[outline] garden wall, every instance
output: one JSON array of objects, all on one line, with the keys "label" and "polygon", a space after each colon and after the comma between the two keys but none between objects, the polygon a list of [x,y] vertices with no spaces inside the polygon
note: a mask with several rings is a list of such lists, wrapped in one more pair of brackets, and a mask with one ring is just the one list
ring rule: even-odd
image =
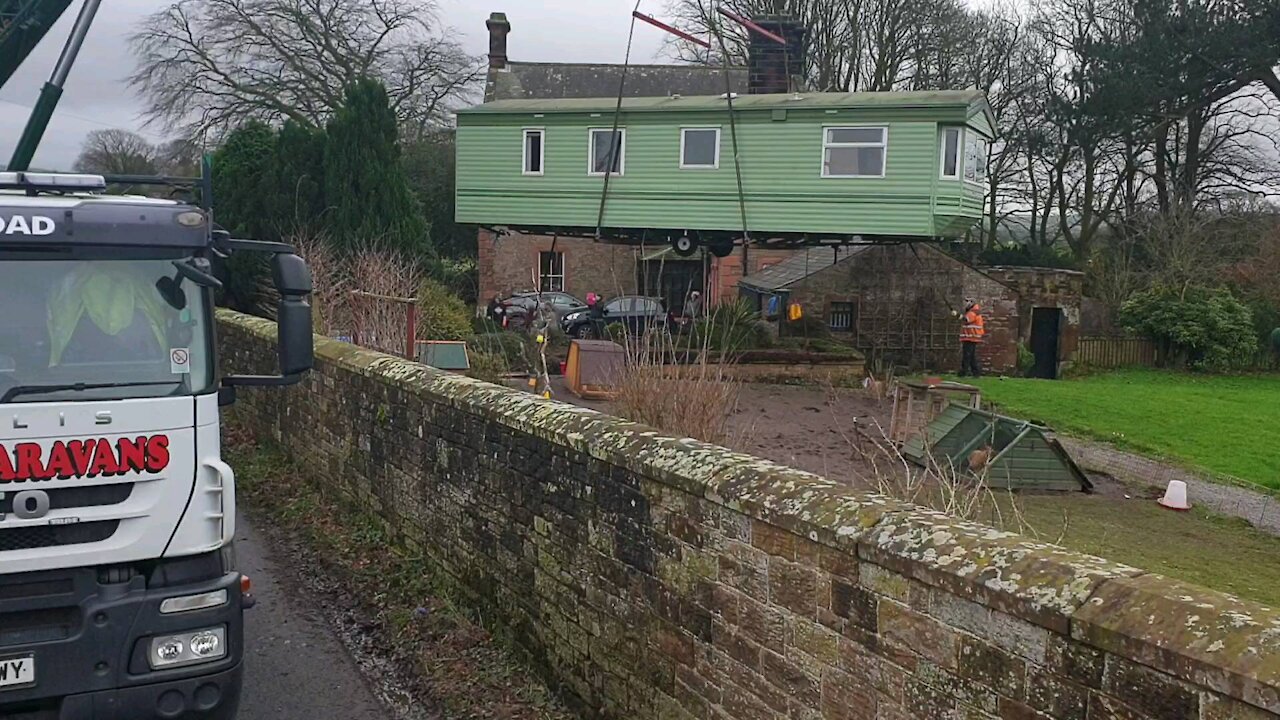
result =
[{"label": "garden wall", "polygon": [[[1250,603],[837,485],[823,478],[697,442],[668,438],[641,426],[318,337],[317,368],[302,385],[283,392],[242,390],[235,414],[262,435],[274,436],[315,472],[315,483],[384,519],[403,545],[423,551],[458,597],[522,652],[588,716],[616,718],[994,719],[1254,720],[1280,711],[1280,613]],[[273,324],[226,312],[219,316],[225,371],[266,372],[273,368]]]}]

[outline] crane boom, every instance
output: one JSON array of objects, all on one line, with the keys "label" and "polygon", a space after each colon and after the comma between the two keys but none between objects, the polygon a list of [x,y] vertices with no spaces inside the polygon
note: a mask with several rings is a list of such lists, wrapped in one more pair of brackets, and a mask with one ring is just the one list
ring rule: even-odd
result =
[{"label": "crane boom", "polygon": [[8,81],[31,52],[70,5],[72,0],[0,0],[0,89]]}]

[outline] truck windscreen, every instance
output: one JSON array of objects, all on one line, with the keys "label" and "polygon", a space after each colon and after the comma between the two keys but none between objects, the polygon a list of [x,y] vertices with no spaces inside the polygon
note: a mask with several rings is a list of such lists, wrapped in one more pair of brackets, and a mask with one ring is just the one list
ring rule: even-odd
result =
[{"label": "truck windscreen", "polygon": [[208,292],[178,272],[174,262],[186,259],[170,257],[161,259],[0,259],[0,397],[8,396],[10,402],[45,402],[57,400],[97,400],[196,394],[210,390],[214,373],[210,347],[211,311]]}]

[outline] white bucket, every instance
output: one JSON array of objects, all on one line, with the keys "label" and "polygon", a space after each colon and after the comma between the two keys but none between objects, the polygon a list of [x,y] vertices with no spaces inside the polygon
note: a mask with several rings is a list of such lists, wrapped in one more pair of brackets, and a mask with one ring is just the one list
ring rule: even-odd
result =
[{"label": "white bucket", "polygon": [[1187,487],[1185,482],[1180,480],[1173,480],[1169,482],[1165,496],[1158,501],[1161,506],[1169,509],[1181,511],[1187,511],[1191,507],[1187,500]]}]

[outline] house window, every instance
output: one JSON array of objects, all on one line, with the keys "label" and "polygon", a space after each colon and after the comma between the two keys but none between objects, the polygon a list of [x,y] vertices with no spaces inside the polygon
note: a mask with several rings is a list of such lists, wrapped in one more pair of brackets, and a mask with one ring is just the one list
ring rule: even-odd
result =
[{"label": "house window", "polygon": [[523,175],[543,175],[545,154],[544,131],[540,129],[526,129],[523,133]]},{"label": "house window", "polygon": [[853,324],[854,307],[852,302],[832,302],[829,304],[828,317],[828,323],[830,330],[847,332],[852,330]]},{"label": "house window", "polygon": [[686,128],[681,130],[681,169],[717,169],[719,165],[720,143],[720,128]]},{"label": "house window", "polygon": [[564,271],[564,253],[543,251],[539,258],[539,288],[541,292],[563,292],[565,276]]},{"label": "house window", "polygon": [[887,127],[829,127],[824,129],[824,147],[822,177],[884,177],[887,142]]},{"label": "house window", "polygon": [[590,129],[589,134],[589,175],[603,175],[607,173],[617,175],[623,175],[625,167],[625,130],[620,129],[615,133],[610,129]]},{"label": "house window", "polygon": [[960,179],[960,153],[962,133],[961,128],[944,128],[942,132],[941,147],[941,178],[950,179],[956,180]]},{"label": "house window", "polygon": [[984,183],[986,179],[987,169],[987,139],[975,132],[969,131],[964,133],[965,146],[964,163],[964,179],[971,182]]}]

